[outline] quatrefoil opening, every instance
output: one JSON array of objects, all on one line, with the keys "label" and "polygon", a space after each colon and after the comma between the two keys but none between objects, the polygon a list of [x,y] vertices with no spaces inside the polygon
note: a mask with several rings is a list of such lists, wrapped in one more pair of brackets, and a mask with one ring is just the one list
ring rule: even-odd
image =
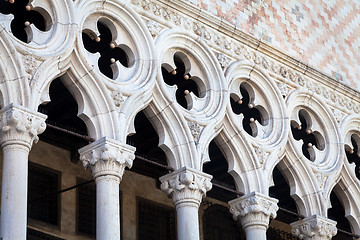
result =
[{"label": "quatrefoil opening", "polygon": [[313,162],[316,160],[316,155],[314,147],[321,151],[325,150],[325,142],[324,138],[320,132],[311,130],[312,124],[312,120],[308,112],[303,109],[301,109],[298,114],[300,123],[294,120],[291,121],[291,128],[292,134],[295,140],[303,142],[302,147],[302,152],[304,156],[308,159]]},{"label": "quatrefoil opening", "polygon": [[192,107],[194,99],[191,96],[191,94],[195,95],[197,98],[201,98],[205,97],[205,86],[201,79],[197,76],[191,74],[191,63],[188,57],[184,53],[180,52],[176,52],[173,57],[175,67],[170,63],[163,63],[161,68],[164,81],[168,86],[177,86],[176,95],[176,99],[179,104],[184,108],[190,110]]},{"label": "quatrefoil opening", "polygon": [[241,96],[237,95],[239,94],[232,93],[230,97],[230,101],[232,110],[235,114],[243,116],[242,125],[245,131],[251,136],[256,137],[258,133],[259,128],[257,124],[264,126],[268,125],[269,119],[269,115],[267,111],[263,106],[255,104],[255,93],[252,87],[248,83],[244,82],[240,84],[240,92]]},{"label": "quatrefoil opening", "polygon": [[[7,15],[12,13],[14,17],[10,25],[13,35],[20,40],[26,43],[32,42],[33,36],[33,31],[39,31],[45,32],[50,30],[52,23],[50,14],[44,9],[40,7],[33,7],[31,4],[32,1],[14,0],[10,1],[6,0],[0,0],[0,13]],[[32,25],[36,27],[32,30]]]},{"label": "quatrefoil opening", "polygon": [[84,46],[87,51],[93,54],[100,54],[98,61],[98,65],[100,72],[109,78],[114,80],[118,78],[121,73],[122,75],[121,69],[125,67],[126,68],[131,68],[134,64],[134,54],[128,46],[124,44],[120,44],[116,43],[117,34],[116,27],[112,24],[110,20],[103,18],[98,20],[97,25],[97,30],[99,34],[97,34],[92,30],[88,29],[84,29],[82,33],[82,37]]},{"label": "quatrefoil opening", "polygon": [[354,163],[355,165],[355,173],[356,177],[360,180],[360,148],[359,150],[360,144],[360,139],[359,135],[355,134],[352,134],[351,137],[351,146],[347,144],[345,146],[345,151],[347,159],[349,163]]}]

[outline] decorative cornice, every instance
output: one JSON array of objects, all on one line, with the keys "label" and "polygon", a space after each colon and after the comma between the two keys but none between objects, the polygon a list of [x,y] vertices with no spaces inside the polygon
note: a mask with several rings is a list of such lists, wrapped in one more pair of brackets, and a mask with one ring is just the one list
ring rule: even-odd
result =
[{"label": "decorative cornice", "polygon": [[[186,33],[190,31],[201,38],[205,42],[216,52],[218,52],[219,61],[224,69],[233,61],[238,60],[247,60],[264,69],[279,82],[285,84],[290,88],[304,88],[311,92],[320,96],[331,105],[349,114],[353,113],[358,114],[360,111],[360,93],[356,90],[348,86],[334,78],[287,54],[263,41],[252,36],[238,29],[233,25],[207,12],[202,10],[185,0],[160,0],[156,1],[150,0],[132,0],[131,3],[135,6],[135,10],[146,18],[157,22],[164,27],[173,28],[183,28]],[[286,89],[283,84],[281,89]]]},{"label": "decorative cornice", "polygon": [[47,117],[46,115],[34,111],[21,106],[10,104],[2,109],[0,113],[1,119],[2,129],[2,133],[0,138],[1,146],[2,147],[12,144],[20,144],[25,146],[30,149],[33,143],[37,143],[39,139],[38,135],[45,131],[46,126],[45,121]]},{"label": "decorative cornice", "polygon": [[330,240],[331,238],[337,234],[336,222],[327,218],[317,215],[313,215],[311,216],[293,223],[291,223],[292,230],[292,234],[300,239],[309,240]]},{"label": "decorative cornice", "polygon": [[131,146],[123,144],[115,140],[104,137],[80,149],[79,150],[81,160],[85,168],[91,168],[93,175],[95,179],[101,176],[112,175],[117,177],[121,180],[126,166],[131,169],[133,161],[135,158],[134,151],[135,153],[135,148]]},{"label": "decorative cornice", "polygon": [[240,220],[242,225],[244,229],[251,228],[263,228],[267,229],[268,227],[270,218],[276,218],[277,214],[278,206],[277,207],[278,200],[256,192],[252,192],[252,193],[245,195],[242,197],[233,200],[229,202],[230,207],[230,211],[233,215],[234,220]]},{"label": "decorative cornice", "polygon": [[212,186],[211,182],[212,176],[194,169],[184,167],[179,169],[160,178],[162,191],[166,192],[172,199],[174,203],[177,208],[181,207],[185,204],[191,204],[197,207],[200,205],[201,199],[205,196],[207,191],[211,190]]}]

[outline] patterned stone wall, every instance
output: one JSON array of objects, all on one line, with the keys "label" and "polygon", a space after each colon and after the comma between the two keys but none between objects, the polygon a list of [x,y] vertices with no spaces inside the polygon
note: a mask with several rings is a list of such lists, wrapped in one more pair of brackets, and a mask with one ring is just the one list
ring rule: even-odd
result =
[{"label": "patterned stone wall", "polygon": [[311,65],[328,75],[333,77],[354,88],[360,91],[360,0],[354,0],[244,0],[187,0],[198,7],[211,13],[233,24],[239,29],[278,48],[288,54]]}]

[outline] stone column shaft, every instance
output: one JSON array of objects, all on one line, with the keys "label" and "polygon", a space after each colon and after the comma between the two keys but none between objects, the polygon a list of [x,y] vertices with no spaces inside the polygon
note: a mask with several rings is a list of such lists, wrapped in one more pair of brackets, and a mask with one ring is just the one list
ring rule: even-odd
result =
[{"label": "stone column shaft", "polygon": [[33,143],[38,141],[38,134],[42,133],[46,127],[45,121],[46,116],[37,112],[22,107],[11,104],[1,109],[0,116],[2,125],[0,139],[1,146],[3,153],[3,172],[2,181],[1,204],[0,231],[0,239],[6,240],[19,239],[26,240],[27,218],[27,200],[28,168],[28,155]]},{"label": "stone column shaft", "polygon": [[301,239],[308,240],[328,240],[332,239],[332,237],[336,235],[337,231],[336,225],[336,221],[329,219],[316,214],[306,218],[290,224],[292,228],[292,234],[297,237]]},{"label": "stone column shaft", "polygon": [[161,183],[161,189],[169,195],[172,199],[176,208],[177,216],[177,228],[178,240],[199,240],[199,224],[198,211],[202,198],[212,187],[211,181],[212,176],[196,170],[184,167],[166,175],[160,178]]},{"label": "stone column shaft", "polygon": [[270,218],[275,218],[278,208],[277,206],[278,200],[256,192],[253,192],[237,199],[235,199],[229,202],[230,208],[230,212],[232,213],[235,220],[240,220],[243,228],[246,233],[246,240],[266,240],[266,231],[269,224]]},{"label": "stone column shaft", "polygon": [[83,164],[85,168],[91,168],[96,184],[96,240],[120,240],[120,230],[119,185],[126,167],[130,168],[135,157],[135,148],[131,146],[125,145],[117,141],[110,139],[104,137],[91,144],[80,149],[79,150]]}]

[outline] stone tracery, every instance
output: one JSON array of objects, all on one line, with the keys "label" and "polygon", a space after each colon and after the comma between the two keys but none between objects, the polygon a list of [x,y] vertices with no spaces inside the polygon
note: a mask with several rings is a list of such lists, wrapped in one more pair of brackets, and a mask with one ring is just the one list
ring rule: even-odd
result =
[{"label": "stone tracery", "polygon": [[241,97],[234,94],[230,99],[232,109],[235,114],[243,114],[243,119],[242,124],[246,132],[250,135],[256,137],[258,130],[256,126],[255,121],[256,121],[262,125],[267,125],[268,119],[268,115],[265,108],[264,109],[261,105],[257,107],[254,103],[255,98],[255,94],[250,85],[245,82],[240,84]]},{"label": "stone tracery", "polygon": [[[98,60],[98,64],[100,71],[110,79],[116,79],[119,74],[121,74],[117,68],[115,62],[119,61],[121,65],[127,68],[130,67],[130,58],[124,50],[116,43],[112,32],[108,26],[106,26],[106,20],[103,24],[100,18],[97,24],[97,28],[99,33],[99,37],[95,33],[88,29],[84,30],[82,35],[85,48],[90,52],[94,54],[98,52],[100,53],[100,57]],[[128,52],[130,51],[127,46],[123,46],[123,48],[126,48]],[[112,25],[112,29],[114,28]]]},{"label": "stone tracery", "polygon": [[[33,37],[32,30],[29,25],[33,24],[38,30],[43,31],[48,31],[51,25],[51,20],[49,14],[44,9],[37,7],[33,8],[31,4],[32,1],[0,1],[0,14],[11,14],[15,17],[11,22],[11,30],[15,37],[24,42],[27,43],[31,41]],[[46,14],[46,17],[42,16]]]},{"label": "stone tracery", "polygon": [[[194,40],[194,36],[188,33],[184,33],[179,30],[173,34],[174,38],[181,38],[179,32],[187,38],[187,43],[180,42],[178,46],[169,40],[170,49],[164,50],[168,44],[162,45],[160,40],[157,49],[151,41],[148,46],[150,52],[145,52],[136,48],[132,38],[139,38],[141,30],[132,34],[124,35],[127,42],[133,43],[128,46],[114,41],[113,31],[117,28],[107,24],[99,19],[97,29],[83,28],[83,39],[85,47],[90,52],[100,52],[99,65],[100,72],[114,81],[108,83],[109,93],[102,91],[97,97],[104,96],[103,106],[114,104],[116,108],[116,118],[98,111],[92,112],[93,116],[103,114],[106,122],[118,127],[118,122],[127,119],[125,124],[118,128],[114,127],[113,136],[122,142],[125,134],[131,131],[131,118],[135,115],[130,112],[134,109],[139,110],[148,106],[149,102],[159,109],[152,111],[149,115],[153,114],[152,121],[178,121],[180,124],[171,124],[157,123],[175,128],[175,133],[169,131],[169,135],[163,134],[163,142],[171,142],[173,147],[178,149],[174,153],[174,166],[178,167],[189,164],[189,160],[193,162],[192,168],[201,169],[202,161],[206,160],[206,146],[219,129],[226,131],[231,128],[228,141],[234,141],[238,144],[243,144],[238,150],[248,149],[249,157],[253,151],[258,157],[273,151],[277,151],[275,155],[281,155],[294,149],[290,144],[285,145],[291,137],[287,136],[289,124],[287,118],[294,109],[298,110],[291,101],[283,102],[283,96],[301,94],[287,91],[288,87],[292,89],[307,88],[310,92],[303,95],[307,96],[316,93],[321,101],[334,103],[340,99],[343,104],[339,108],[342,113],[356,111],[358,105],[352,106],[354,99],[345,96],[339,97],[344,92],[331,92],[331,97],[326,86],[310,84],[312,80],[308,77],[303,77],[294,70],[283,67],[275,66],[276,60],[269,61],[266,57],[262,58],[262,67],[259,55],[247,49],[243,51],[246,55],[239,55],[237,60],[244,59],[253,60],[257,67],[251,66],[249,71],[245,71],[246,67],[239,68],[245,73],[239,78],[250,80],[237,85],[240,95],[229,91],[229,83],[233,81],[230,76],[227,83],[221,69],[226,68],[227,77],[237,70],[228,63],[219,65],[214,52],[219,52],[219,49],[208,51],[211,47],[203,47],[204,53],[199,53],[201,48],[202,40]],[[337,148],[342,143],[336,133],[329,137],[332,133],[338,131],[338,127],[330,124],[334,117],[328,117],[326,124],[321,125],[320,129],[313,129],[311,123],[312,117],[307,116],[304,110],[295,111],[298,116],[291,119],[292,132],[295,139],[305,141],[300,150],[306,158],[314,162],[320,159],[312,166],[317,174],[319,169],[314,167],[316,164],[321,168],[328,163],[326,170],[336,175],[342,169],[342,163],[334,158],[343,156],[336,151],[329,152],[331,160],[319,158],[314,152],[314,148],[320,151]],[[181,86],[177,83],[176,101],[184,108],[180,110],[171,104],[173,100],[165,100],[169,94],[160,81],[155,84],[153,72],[162,68],[164,81],[171,85],[177,81],[185,84]],[[246,132],[251,136],[255,137],[255,140],[250,140],[238,133],[236,125],[227,124],[225,118],[229,118],[230,112],[225,113],[225,107],[230,97],[231,110],[236,113],[244,115],[242,125]],[[357,137],[353,136],[350,145],[346,145],[345,149],[349,162],[359,161],[357,154],[358,148]],[[78,74],[82,82],[89,82],[90,77],[94,79],[94,83],[103,81],[98,75],[82,70]],[[266,85],[256,77],[259,68],[273,72],[266,79],[272,84]],[[225,48],[222,58],[230,56],[229,52],[240,48],[232,41],[224,40]],[[144,78],[130,73],[133,69],[125,70],[137,64],[144,67],[139,73],[152,72]],[[99,42],[106,46],[106,53],[101,47],[92,49],[86,46],[89,41],[97,42],[97,37],[101,37]],[[215,39],[203,25],[199,24],[202,36],[209,41]],[[309,99],[305,96],[303,102],[294,100],[302,106],[319,109],[321,105],[312,106]],[[269,163],[262,156],[262,167],[268,171],[275,162]],[[312,116],[316,117],[315,122],[327,115],[314,111]],[[178,141],[174,140],[180,132],[183,136],[190,135]],[[160,118],[162,114],[170,116],[168,107],[174,114],[167,118]],[[279,83],[283,84],[280,90],[271,88]],[[163,40],[168,33],[160,33],[159,39]],[[59,74],[60,69],[49,71],[53,75]],[[303,160],[294,155],[288,154],[286,157]],[[68,61],[79,61],[72,54]],[[86,101],[83,108],[87,110],[91,105]],[[192,154],[184,153],[184,144]],[[356,174],[358,178],[359,165],[355,164]],[[153,61],[154,65],[146,66],[146,61]],[[339,178],[323,183],[330,185]],[[238,159],[235,161],[255,161],[250,157],[249,160]],[[99,86],[88,84],[90,90]],[[77,96],[89,102],[89,97]],[[183,19],[178,15],[174,15],[173,19]],[[117,57],[111,55],[114,51],[118,51]],[[8,38],[3,32],[0,39]],[[74,92],[79,95],[84,95],[83,91]],[[103,107],[110,112],[115,110],[107,107]],[[152,52],[157,52],[157,57],[151,56]],[[8,91],[2,83],[1,90]],[[190,41],[201,42],[198,46]],[[36,71],[25,70],[33,75]],[[321,127],[325,126],[330,126],[326,131]],[[144,33],[144,36],[149,37],[151,33]],[[70,84],[75,86],[78,81],[74,81]],[[97,134],[108,132],[98,130]],[[189,158],[185,161],[181,158],[185,156]],[[248,178],[249,183],[256,178]],[[179,26],[183,21],[176,20]],[[105,14],[100,13],[101,17],[106,18]],[[170,59],[174,64],[164,61]],[[86,58],[80,51],[80,57]],[[248,141],[252,143],[247,145],[243,143]],[[162,27],[166,27],[164,23],[160,23]],[[115,85],[118,83],[127,83],[122,85]],[[243,138],[237,142],[235,138]],[[81,78],[88,74],[92,76]],[[253,102],[259,98],[262,101]],[[94,39],[87,39],[89,35]],[[167,81],[173,77],[177,79]],[[141,89],[138,93],[134,89]],[[205,55],[210,56],[206,60]],[[193,67],[196,71],[193,75]],[[12,80],[7,78],[3,81]],[[75,67],[71,70],[77,71]],[[240,105],[245,107],[239,109]],[[136,21],[140,21],[140,16]],[[44,60],[39,58],[39,62]],[[115,63],[117,59],[120,63]],[[108,31],[107,35],[104,31]]]}]

